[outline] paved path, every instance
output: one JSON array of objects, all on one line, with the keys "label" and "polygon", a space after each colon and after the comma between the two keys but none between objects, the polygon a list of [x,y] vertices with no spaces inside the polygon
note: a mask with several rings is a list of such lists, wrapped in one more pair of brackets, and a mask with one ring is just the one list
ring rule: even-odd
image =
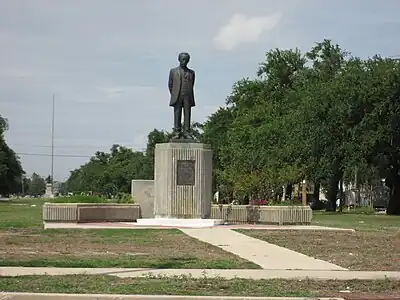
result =
[{"label": "paved path", "polygon": [[[44,229],[150,229],[165,229],[178,228],[180,227],[156,226],[141,226],[134,222],[117,222],[109,223],[111,222],[101,223],[64,223],[52,222],[46,223],[45,221],[44,225]],[[316,231],[314,230],[323,231],[339,231],[354,232],[354,229],[344,228],[338,228],[321,226],[309,225],[284,225],[280,226],[278,225],[242,224],[237,225],[221,225],[208,228],[211,229],[217,229],[221,228],[228,229],[246,229],[269,230],[277,230],[284,231],[282,230]]]},{"label": "paved path", "polygon": [[267,242],[248,236],[232,230],[223,228],[203,228],[201,229],[179,229],[184,233],[192,237],[215,246],[239,256],[260,266],[264,269],[287,270],[346,270],[348,269],[317,259],[308,256]]},{"label": "paved path", "polygon": [[246,279],[293,279],[330,280],[351,280],[355,279],[364,280],[383,280],[386,278],[391,279],[400,280],[400,271],[339,271],[317,270],[286,270],[234,269],[157,269],[99,268],[56,268],[50,267],[42,268],[20,267],[0,267],[0,276],[51,275],[49,276],[82,274],[89,275],[107,275],[125,278],[131,278],[151,276],[179,276],[183,275],[190,276],[194,278],[204,278],[204,276],[211,278],[215,277],[229,279],[239,278]]}]

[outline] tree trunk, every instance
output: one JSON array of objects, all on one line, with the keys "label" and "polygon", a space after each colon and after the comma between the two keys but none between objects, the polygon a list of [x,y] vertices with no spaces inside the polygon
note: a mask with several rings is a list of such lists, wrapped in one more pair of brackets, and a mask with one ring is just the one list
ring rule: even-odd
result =
[{"label": "tree trunk", "polygon": [[293,184],[288,184],[286,187],[286,200],[291,200],[292,198],[293,188]]},{"label": "tree trunk", "polygon": [[341,178],[340,183],[340,200],[339,211],[341,212],[343,211],[344,201],[344,193],[343,182],[343,178]]},{"label": "tree trunk", "polygon": [[337,199],[338,189],[339,182],[342,176],[341,172],[338,172],[338,173],[331,177],[328,183],[327,194],[328,201],[326,211],[336,211],[337,206],[336,203]]},{"label": "tree trunk", "polygon": [[313,195],[314,201],[316,204],[320,205],[320,182],[318,181],[317,180],[314,184],[314,191]]},{"label": "tree trunk", "polygon": [[395,175],[397,176],[393,176],[392,180],[389,186],[390,188],[390,194],[389,201],[387,209],[387,215],[400,215],[400,175]]}]

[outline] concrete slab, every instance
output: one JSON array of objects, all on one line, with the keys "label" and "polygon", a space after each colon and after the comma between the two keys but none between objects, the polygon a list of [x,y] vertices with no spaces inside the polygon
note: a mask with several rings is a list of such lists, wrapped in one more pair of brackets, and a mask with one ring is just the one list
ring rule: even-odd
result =
[{"label": "concrete slab", "polygon": [[257,280],[262,279],[284,279],[303,280],[307,279],[314,280],[385,280],[386,278],[396,280],[400,280],[400,271],[340,271],[318,270],[293,270],[253,269],[167,269],[127,268],[58,268],[50,267],[44,268],[22,267],[0,267],[0,277],[9,276],[48,275],[52,276],[65,275],[108,275],[123,278],[131,278],[155,276],[157,277],[162,276],[170,277],[175,276],[190,276],[194,278],[204,278],[204,276],[211,278],[219,278],[232,279],[236,278]]},{"label": "concrete slab", "polygon": [[219,227],[211,229],[180,229],[181,231],[194,238],[213,245],[254,263],[260,266],[264,269],[287,270],[347,270],[347,269],[322,260],[316,259],[294,251],[245,235],[229,229]]},{"label": "concrete slab", "polygon": [[[92,223],[80,223],[82,224],[73,223],[45,222],[44,225],[44,229],[149,229],[153,229],[157,228],[162,229],[177,228],[181,228],[178,226],[161,226],[157,225],[151,226],[140,225],[136,222],[111,222],[98,223],[100,222]],[[267,230],[282,230],[317,231],[339,231],[354,232],[354,229],[329,227],[308,225],[285,225],[279,226],[275,225],[247,224],[241,224],[239,225],[220,225],[224,228],[231,229],[244,229]]]},{"label": "concrete slab", "polygon": [[145,218],[137,220],[137,226],[154,226],[169,227],[188,228],[186,227],[193,228],[200,228],[218,226],[224,224],[224,220],[212,219],[187,219],[165,218]]},{"label": "concrete slab", "polygon": [[213,300],[211,299],[220,300],[237,300],[241,299],[246,300],[317,300],[341,300],[344,298],[316,298],[294,297],[247,297],[249,296],[243,297],[215,296],[185,296],[163,295],[120,295],[88,294],[67,294],[33,293],[0,293],[0,300],[56,300],[60,299],[61,300],[65,299],[70,300],[123,300],[149,299],[156,300]]}]

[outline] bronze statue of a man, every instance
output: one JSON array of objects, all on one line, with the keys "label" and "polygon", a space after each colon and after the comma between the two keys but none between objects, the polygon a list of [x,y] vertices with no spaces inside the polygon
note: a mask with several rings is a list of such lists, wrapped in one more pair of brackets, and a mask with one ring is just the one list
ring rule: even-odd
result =
[{"label": "bronze statue of a man", "polygon": [[[191,113],[191,108],[195,106],[194,92],[195,76],[195,72],[187,67],[187,65],[190,60],[190,55],[185,52],[179,54],[178,59],[180,66],[171,69],[169,75],[168,87],[171,95],[170,102],[170,106],[174,107],[174,139],[184,138],[187,139],[191,137],[190,133]],[[182,114],[182,110],[183,109],[184,114],[183,133],[181,124]]]}]

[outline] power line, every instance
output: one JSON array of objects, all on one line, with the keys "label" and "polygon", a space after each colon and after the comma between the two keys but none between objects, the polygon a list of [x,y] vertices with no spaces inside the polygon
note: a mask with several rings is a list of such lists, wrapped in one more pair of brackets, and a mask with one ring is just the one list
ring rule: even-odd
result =
[{"label": "power line", "polygon": [[[110,146],[89,146],[91,145],[83,146],[76,146],[62,145],[56,146],[58,145],[54,145],[54,148],[57,149],[94,149],[107,148],[108,150],[112,147]],[[41,148],[52,148],[52,146],[50,145],[41,145],[23,144],[12,144],[12,146],[21,147]],[[119,144],[117,143],[119,145],[127,148],[138,149],[141,151],[147,148],[141,147],[130,145]]]},{"label": "power line", "polygon": [[[17,155],[28,156],[33,156],[50,157],[52,156],[57,157],[76,158],[90,158],[95,156],[95,154],[91,155],[87,155],[71,154],[60,154],[42,153],[38,153],[20,152],[16,152]],[[144,148],[143,150],[139,152],[144,152],[145,150]]]},{"label": "power line", "polygon": [[72,155],[66,154],[55,154],[37,153],[30,153],[18,152],[17,155],[32,156],[40,156],[47,157],[51,156],[58,157],[63,157],[80,158],[90,158],[94,156],[95,155],[90,156],[86,155],[76,155],[70,154]]}]

